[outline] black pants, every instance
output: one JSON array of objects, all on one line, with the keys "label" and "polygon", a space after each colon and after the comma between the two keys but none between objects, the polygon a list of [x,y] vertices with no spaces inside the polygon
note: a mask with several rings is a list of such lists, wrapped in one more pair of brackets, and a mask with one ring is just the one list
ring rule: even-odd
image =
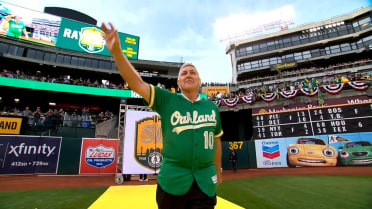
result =
[{"label": "black pants", "polygon": [[144,179],[143,180],[147,179],[147,174],[140,174],[140,179]]},{"label": "black pants", "polygon": [[201,191],[194,179],[192,186],[186,194],[182,195],[173,195],[166,192],[158,185],[157,186],[156,198],[158,206],[158,209],[213,209],[216,204],[216,196],[210,197]]},{"label": "black pants", "polygon": [[235,173],[237,171],[237,167],[236,162],[231,162],[233,170]]}]

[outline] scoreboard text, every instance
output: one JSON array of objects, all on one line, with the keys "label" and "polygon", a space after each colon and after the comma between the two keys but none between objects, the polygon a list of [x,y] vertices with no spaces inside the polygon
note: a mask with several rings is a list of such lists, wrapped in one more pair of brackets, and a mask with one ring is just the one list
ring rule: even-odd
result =
[{"label": "scoreboard text", "polygon": [[366,132],[372,131],[372,103],[364,103],[362,104],[356,104],[311,108],[285,112],[258,114],[252,115],[253,125],[253,139],[264,139],[285,137],[308,136],[343,133]]}]

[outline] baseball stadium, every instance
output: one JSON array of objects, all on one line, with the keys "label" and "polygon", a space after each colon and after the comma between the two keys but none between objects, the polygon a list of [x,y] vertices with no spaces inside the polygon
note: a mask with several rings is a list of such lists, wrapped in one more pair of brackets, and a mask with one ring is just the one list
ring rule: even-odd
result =
[{"label": "baseball stadium", "polygon": [[[301,209],[368,209],[372,208],[372,28],[372,6],[365,6],[334,17],[292,27],[293,19],[282,19],[265,23],[241,33],[226,37],[227,45],[224,53],[230,58],[232,77],[229,84],[203,83],[199,89],[200,100],[210,100],[218,108],[223,132],[221,137],[223,182],[217,186],[217,209]],[[68,209],[107,209],[157,209],[156,193],[159,173],[163,160],[163,139],[161,117],[144,103],[143,98],[124,81],[106,45],[105,36],[96,19],[76,10],[59,7],[45,7],[43,13],[20,6],[0,1],[0,209]],[[168,90],[174,95],[182,95],[178,86],[179,72],[184,62],[139,59],[141,51],[140,36],[118,31],[122,52],[143,80],[154,87]],[[199,115],[193,111],[193,119],[210,122],[216,115]],[[202,146],[211,147],[208,132]],[[231,152],[236,152],[236,162],[231,160]],[[188,120],[187,116],[180,115],[179,120]]]}]

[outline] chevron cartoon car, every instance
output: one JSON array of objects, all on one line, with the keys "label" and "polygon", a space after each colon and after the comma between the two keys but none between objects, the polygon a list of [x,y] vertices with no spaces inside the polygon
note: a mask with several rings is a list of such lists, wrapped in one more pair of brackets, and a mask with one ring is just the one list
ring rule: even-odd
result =
[{"label": "chevron cartoon car", "polygon": [[343,165],[372,165],[372,146],[370,142],[366,141],[353,141],[355,142],[350,142],[345,144],[344,147],[339,147],[339,156],[340,164]]},{"label": "chevron cartoon car", "polygon": [[288,167],[303,166],[336,166],[337,162],[337,152],[335,148],[326,144],[324,140],[320,138],[302,137],[296,140],[294,144],[289,145],[287,148],[287,161]]}]

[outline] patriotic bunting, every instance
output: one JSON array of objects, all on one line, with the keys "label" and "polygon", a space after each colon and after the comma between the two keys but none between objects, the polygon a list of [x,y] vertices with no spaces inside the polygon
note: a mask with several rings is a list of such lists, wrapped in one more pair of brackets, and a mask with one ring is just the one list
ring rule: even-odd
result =
[{"label": "patriotic bunting", "polygon": [[240,98],[241,100],[247,104],[252,104],[253,102],[253,96],[251,95],[249,96],[244,96]]},{"label": "patriotic bunting", "polygon": [[283,91],[278,93],[283,97],[287,99],[290,99],[296,96],[298,92],[298,90],[289,90],[287,91]]},{"label": "patriotic bunting", "polygon": [[345,83],[340,83],[342,84],[337,84],[323,85],[322,88],[328,93],[334,95],[339,94],[341,92],[345,85]]},{"label": "patriotic bunting", "polygon": [[368,84],[367,84],[363,81],[350,81],[352,82],[348,82],[348,85],[355,89],[355,90],[360,91],[364,91],[368,89]]},{"label": "patriotic bunting", "polygon": [[277,98],[277,94],[275,93],[268,93],[264,94],[261,94],[261,98],[265,101],[267,102],[271,102],[275,100]]},{"label": "patriotic bunting", "polygon": [[[324,89],[328,93],[334,95],[338,94],[342,91],[346,84],[346,83],[340,83],[342,84],[337,84],[323,85],[319,87],[315,87],[311,89],[307,88],[302,88],[299,90],[295,90],[283,91],[278,93],[271,93],[261,94],[260,98],[266,102],[272,102],[277,98],[278,94],[282,97],[288,99],[294,98],[300,90],[305,96],[312,97],[316,95],[320,92],[320,87]],[[230,108],[234,107],[238,104],[240,100],[247,104],[253,104],[257,98],[251,95],[241,97],[237,97],[229,99],[225,99],[213,101],[217,106],[224,105]],[[364,91],[369,88],[368,84],[364,81],[350,81],[352,82],[347,82],[347,84],[357,91]],[[318,100],[323,100],[320,94]]]},{"label": "patriotic bunting", "polygon": [[223,103],[230,108],[234,107],[238,104],[239,100],[239,99],[238,97],[234,97],[236,98],[224,99],[222,101]]},{"label": "patriotic bunting", "polygon": [[318,87],[314,87],[313,89],[306,88],[302,88],[300,89],[302,93],[306,96],[312,97],[313,96],[317,95],[317,94],[319,90],[319,89]]},{"label": "patriotic bunting", "polygon": [[221,104],[221,100],[219,99],[220,100],[216,100],[212,101],[217,105],[218,108]]}]

